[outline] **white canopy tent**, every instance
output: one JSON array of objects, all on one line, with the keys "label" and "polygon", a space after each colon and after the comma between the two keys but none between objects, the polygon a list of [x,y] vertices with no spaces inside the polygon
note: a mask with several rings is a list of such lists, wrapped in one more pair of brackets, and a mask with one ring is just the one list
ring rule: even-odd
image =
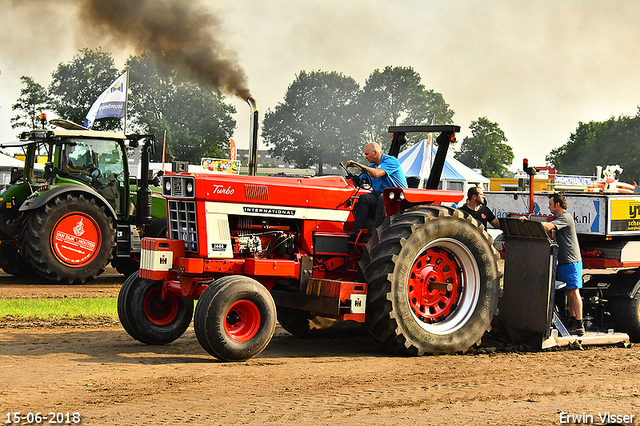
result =
[{"label": "white canopy tent", "polygon": [[24,166],[24,162],[8,155],[1,153],[0,154],[0,167],[22,167]]},{"label": "white canopy tent", "polygon": [[6,154],[0,153],[0,184],[5,185],[9,184],[11,176],[11,169],[15,167],[21,170],[24,166],[24,162],[17,159]]},{"label": "white canopy tent", "polygon": [[[468,167],[458,160],[447,154],[438,189],[462,191],[466,193],[469,187],[476,186],[480,186],[485,190],[489,189],[490,180]],[[404,172],[407,177],[414,176],[418,177],[425,184],[418,186],[423,188],[429,177],[431,166],[436,155],[437,148],[428,138],[423,140],[403,151],[399,154],[398,159]]]}]

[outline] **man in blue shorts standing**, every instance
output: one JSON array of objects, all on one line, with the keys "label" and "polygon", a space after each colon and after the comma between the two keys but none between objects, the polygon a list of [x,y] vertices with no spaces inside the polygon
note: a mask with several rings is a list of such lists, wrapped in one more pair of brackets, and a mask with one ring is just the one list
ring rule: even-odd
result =
[{"label": "man in blue shorts standing", "polygon": [[362,172],[361,179],[370,183],[372,188],[372,192],[358,196],[358,202],[355,207],[353,228],[349,235],[351,239],[355,239],[361,229],[365,228],[366,219],[370,215],[375,216],[374,226],[377,227],[383,223],[385,215],[383,199],[381,195],[385,188],[394,187],[398,187],[407,188],[407,183],[406,178],[398,160],[394,157],[382,153],[382,147],[377,143],[373,142],[368,144],[365,148],[364,153],[366,159],[370,164],[367,166],[360,165],[351,160],[347,161],[346,167],[356,167]]},{"label": "man in blue shorts standing", "polygon": [[566,283],[565,293],[568,301],[570,318],[566,327],[571,334],[582,336],[585,332],[582,315],[582,301],[579,290],[582,286],[582,264],[580,250],[574,220],[571,214],[566,212],[568,205],[566,199],[562,194],[555,193],[549,197],[549,209],[555,217],[549,222],[541,222],[546,231],[555,230],[555,235],[558,246],[558,255],[557,280]]}]

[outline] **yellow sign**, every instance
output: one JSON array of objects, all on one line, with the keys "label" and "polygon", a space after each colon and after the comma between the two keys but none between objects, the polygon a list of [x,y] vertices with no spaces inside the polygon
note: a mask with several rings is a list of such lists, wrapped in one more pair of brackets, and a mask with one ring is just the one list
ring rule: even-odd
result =
[{"label": "yellow sign", "polygon": [[621,220],[640,219],[640,200],[636,199],[611,199],[611,220]]},{"label": "yellow sign", "polygon": [[618,231],[632,231],[640,230],[640,200],[635,198],[633,199],[614,199],[610,200],[611,206],[610,210],[611,230]]}]

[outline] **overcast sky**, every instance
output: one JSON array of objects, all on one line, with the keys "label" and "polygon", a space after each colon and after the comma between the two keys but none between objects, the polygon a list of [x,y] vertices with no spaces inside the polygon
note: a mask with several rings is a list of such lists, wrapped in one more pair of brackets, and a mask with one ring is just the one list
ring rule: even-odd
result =
[{"label": "overcast sky", "polygon": [[[202,0],[223,23],[217,38],[234,54],[247,76],[250,90],[264,111],[273,108],[282,101],[287,88],[300,70],[337,71],[352,77],[362,85],[373,70],[390,66],[411,66],[420,74],[426,87],[441,93],[455,113],[454,122],[463,128],[458,141],[468,136],[470,123],[483,115],[500,125],[516,155],[510,170],[520,169],[524,156],[534,165],[544,165],[544,157],[552,150],[564,144],[580,122],[600,121],[621,115],[635,115],[640,101],[640,2],[629,0],[590,1],[472,0],[365,0]],[[14,139],[16,132],[10,128],[11,106],[19,96],[21,75],[31,76],[46,87],[57,63],[70,61],[79,48],[102,46],[103,50],[112,52],[120,70],[129,54],[135,54],[109,41],[92,37],[77,23],[81,0],[0,0],[0,128],[2,141]],[[237,108],[238,129],[234,138],[241,149],[247,147],[249,108],[242,100],[228,97]]]}]

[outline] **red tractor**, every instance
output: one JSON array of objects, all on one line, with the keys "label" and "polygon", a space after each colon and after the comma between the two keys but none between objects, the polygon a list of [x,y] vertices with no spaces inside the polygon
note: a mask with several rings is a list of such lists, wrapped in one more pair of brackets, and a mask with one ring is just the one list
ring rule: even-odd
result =
[{"label": "red tractor", "polygon": [[[298,337],[311,337],[325,324],[339,320],[359,321],[382,348],[395,355],[463,352],[478,342],[489,328],[502,292],[497,253],[483,227],[460,211],[443,205],[461,201],[464,193],[436,190],[449,146],[460,126],[399,126],[388,129],[393,134],[390,155],[397,155],[409,132],[437,132],[439,148],[426,189],[387,188],[383,193],[387,218],[384,224],[368,233],[361,232],[355,242],[349,239],[357,196],[365,192],[354,175],[309,177],[256,177],[257,125],[257,104],[250,98],[249,103],[253,108],[253,136],[248,175],[168,173],[163,177],[163,196],[167,199],[168,239],[143,238],[140,272],[130,276],[123,285],[118,300],[119,319],[128,334],[146,344],[166,344],[182,336],[193,318],[196,337],[205,350],[220,360],[246,360],[259,354],[270,342],[277,320],[283,328]],[[195,298],[198,302],[193,314]]]}]

